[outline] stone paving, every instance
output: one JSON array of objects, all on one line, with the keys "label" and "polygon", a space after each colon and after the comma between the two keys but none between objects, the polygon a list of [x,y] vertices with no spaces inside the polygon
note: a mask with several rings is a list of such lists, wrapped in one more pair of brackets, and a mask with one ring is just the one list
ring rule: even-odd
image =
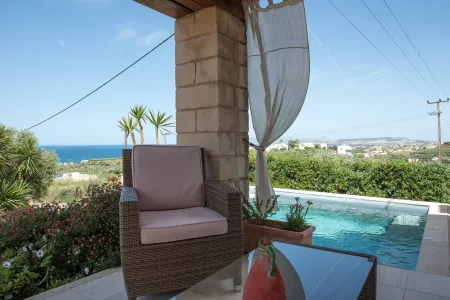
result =
[{"label": "stone paving", "polygon": [[[379,265],[378,270],[377,300],[450,300],[450,278],[448,277],[412,271]],[[54,300],[127,300],[122,272],[120,268],[108,270],[92,276],[87,277],[81,280],[42,294],[29,298],[29,300],[41,300],[45,299]],[[184,298],[177,297],[176,300],[236,300],[241,299],[239,294],[232,294],[232,282],[224,282],[225,287],[229,286],[230,291],[226,297],[217,297],[216,295],[198,294],[194,292],[189,292]],[[175,296],[176,292],[138,298],[141,300],[168,300]]]}]

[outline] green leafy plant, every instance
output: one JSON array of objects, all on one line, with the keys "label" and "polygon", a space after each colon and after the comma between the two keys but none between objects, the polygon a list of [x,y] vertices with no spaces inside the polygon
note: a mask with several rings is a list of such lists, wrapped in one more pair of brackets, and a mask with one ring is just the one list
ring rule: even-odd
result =
[{"label": "green leafy plant", "polygon": [[168,134],[172,134],[172,132],[167,128],[174,127],[175,122],[172,122],[172,120],[173,116],[166,113],[156,112],[149,110],[149,113],[145,115],[146,118],[148,122],[152,124],[155,128],[156,144],[159,144],[159,133],[161,133],[166,143],[166,135]]},{"label": "green leafy plant", "polygon": [[[450,169],[443,165],[423,163],[419,162],[412,164],[404,160],[391,159],[387,160],[363,159],[339,156],[321,152],[297,151],[282,153],[267,153],[266,157],[269,174],[274,187],[292,189],[366,196],[450,203]],[[255,183],[255,153],[249,153],[249,181]]]},{"label": "green leafy plant", "polygon": [[285,218],[285,224],[283,229],[290,231],[301,232],[309,228],[309,224],[306,221],[306,217],[308,213],[310,207],[313,203],[310,201],[305,202],[307,205],[305,210],[304,206],[299,202],[301,197],[295,197],[296,204],[290,205],[290,209],[288,213],[286,213]]},{"label": "green leafy plant", "polygon": [[38,140],[30,131],[18,131],[0,124],[0,211],[8,210],[17,207],[22,206],[26,204],[26,196],[39,200],[45,196],[51,184],[56,173],[57,163],[57,157],[55,152],[38,148]]},{"label": "green leafy plant", "polygon": [[120,125],[118,125],[121,130],[125,132],[126,137],[125,142],[125,149],[126,147],[126,141],[129,135],[131,137],[133,145],[133,146],[136,145],[136,139],[134,133],[138,125],[138,122],[130,116],[126,116],[128,117],[123,117],[118,121]]},{"label": "green leafy plant", "polygon": [[278,195],[272,196],[267,202],[266,200],[264,205],[260,199],[257,190],[256,190],[254,199],[248,199],[239,188],[236,183],[236,188],[239,192],[241,196],[242,200],[242,204],[243,220],[251,222],[256,225],[263,225],[264,221],[269,218],[275,214],[274,209],[277,202]]},{"label": "green leafy plant", "polygon": [[102,185],[91,185],[87,194],[82,200],[65,205],[53,204],[43,204],[38,206],[19,208],[0,215],[0,296],[1,300],[12,295],[13,299],[22,299],[108,268],[120,266],[119,231],[119,203],[121,187],[119,182],[115,181]]},{"label": "green leafy plant", "polygon": [[144,129],[142,123],[146,123],[145,112],[147,108],[147,107],[143,105],[136,105],[130,108],[130,114],[135,120],[139,128],[140,138],[140,144],[143,145],[144,143]]},{"label": "green leafy plant", "polygon": [[20,180],[10,181],[4,179],[0,179],[0,212],[2,212],[23,206],[26,204],[25,199],[25,195],[30,191],[24,181]]}]

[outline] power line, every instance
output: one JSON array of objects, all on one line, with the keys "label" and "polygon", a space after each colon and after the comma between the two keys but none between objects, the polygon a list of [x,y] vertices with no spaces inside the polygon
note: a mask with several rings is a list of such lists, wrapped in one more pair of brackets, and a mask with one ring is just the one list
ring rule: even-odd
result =
[{"label": "power line", "polygon": [[138,59],[113,77],[92,91],[77,101],[46,119],[28,128],[25,130],[29,130],[42,124],[48,121],[62,113],[72,107],[79,103],[102,88],[125,72],[147,56],[162,45],[171,38],[175,34],[172,34],[164,40],[145,54]]},{"label": "power line", "polygon": [[429,83],[425,79],[419,71],[406,54],[401,48],[392,36],[378,18],[375,14],[370,8],[364,0],[361,0],[366,7],[379,24],[397,47],[403,55],[408,61],[415,70],[417,73],[428,86],[432,91],[435,95],[437,97],[439,97],[435,91]]},{"label": "power line", "polygon": [[421,95],[425,100],[427,98],[412,84],[410,80],[409,81],[402,72],[380,51],[367,37],[359,28],[340,10],[331,0],[328,0],[343,17],[361,34],[375,49],[398,73],[414,88],[417,93]]},{"label": "power line", "polygon": [[327,55],[330,59],[335,65],[340,72],[345,78],[349,80],[349,79],[345,73],[340,67],[337,63],[333,58],[331,55],[322,44],[310,28],[308,25],[308,29],[311,34],[317,42]]},{"label": "power line", "polygon": [[390,7],[385,0],[383,0],[383,1],[396,21],[399,26],[402,30],[405,35],[406,36],[418,55],[434,79],[445,96],[448,98],[448,96],[447,94],[442,87],[439,82],[436,78],[431,70],[414,44],[396,16]]}]

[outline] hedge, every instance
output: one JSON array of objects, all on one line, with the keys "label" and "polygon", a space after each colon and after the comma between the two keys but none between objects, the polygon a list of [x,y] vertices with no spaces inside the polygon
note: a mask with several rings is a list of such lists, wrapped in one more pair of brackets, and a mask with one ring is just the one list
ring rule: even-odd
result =
[{"label": "hedge", "polygon": [[[331,154],[301,152],[303,151],[281,152],[267,153],[267,161],[270,177],[274,187],[334,193],[368,196],[388,198],[428,201],[450,203],[450,171],[447,167],[436,164],[418,163],[411,163],[401,160],[379,160],[339,156]],[[255,182],[255,153],[253,150],[249,155],[250,176],[250,182]]]}]

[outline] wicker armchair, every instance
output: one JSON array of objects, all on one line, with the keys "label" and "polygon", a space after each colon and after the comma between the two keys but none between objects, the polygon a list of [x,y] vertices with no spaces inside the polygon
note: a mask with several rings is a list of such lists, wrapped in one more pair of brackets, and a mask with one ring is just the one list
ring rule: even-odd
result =
[{"label": "wicker armchair", "polygon": [[[142,228],[143,214],[148,207],[143,206],[142,193],[134,177],[137,172],[153,172],[153,177],[147,179],[153,184],[170,185],[170,192],[183,187],[169,182],[157,182],[162,169],[157,160],[153,166],[142,164],[137,160],[142,158],[143,152],[151,153],[155,150],[161,154],[161,148],[167,156],[174,155],[179,157],[178,150],[187,147],[173,146],[135,146],[133,150],[123,149],[123,187],[120,204],[120,239],[121,257],[123,272],[128,299],[135,299],[139,296],[150,295],[157,293],[187,288],[199,282],[243,256],[243,232],[241,202],[240,195],[228,185],[215,182],[202,182],[201,194],[204,198],[204,206],[200,209],[205,209],[225,220],[226,228],[223,233],[207,236],[196,237],[197,232],[179,224],[175,233],[175,240],[168,239],[163,228],[149,233]],[[196,147],[190,147],[193,152],[198,151],[198,161],[201,179],[205,178],[204,153],[203,149]],[[167,173],[176,170],[180,166],[165,163],[163,172]],[[160,206],[149,223],[156,222],[166,211],[162,212]],[[237,287],[241,284],[240,273],[232,276]],[[195,238],[180,239],[180,230],[183,237],[183,229],[185,235]],[[174,212],[182,213],[184,210],[169,210],[169,213]],[[188,190],[184,186],[183,196]],[[140,152],[140,158],[134,157]],[[177,171],[178,180],[181,175]],[[186,178],[188,182],[193,178]],[[164,242],[157,242],[162,238]],[[175,159],[172,164],[177,164]]]}]

